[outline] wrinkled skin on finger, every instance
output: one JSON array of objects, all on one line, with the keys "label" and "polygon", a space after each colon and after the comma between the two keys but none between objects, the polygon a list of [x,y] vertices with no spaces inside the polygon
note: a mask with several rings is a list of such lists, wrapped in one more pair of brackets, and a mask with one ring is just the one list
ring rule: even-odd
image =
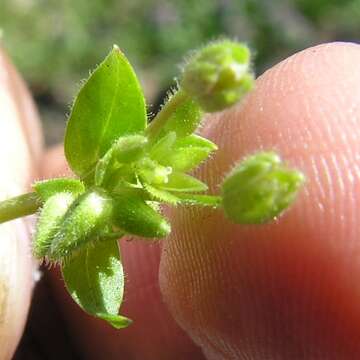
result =
[{"label": "wrinkled skin on finger", "polygon": [[[38,116],[30,96],[23,82],[4,53],[0,49],[0,154],[1,173],[0,180],[0,198],[3,199],[26,192],[33,178],[37,176],[38,162],[42,152],[42,138],[38,120]],[[11,359],[22,334],[28,311],[33,283],[33,273],[36,267],[31,258],[30,249],[30,222],[26,219],[19,219],[0,225],[0,359]]]},{"label": "wrinkled skin on finger", "polygon": [[160,269],[160,281],[162,293],[175,318],[181,326],[203,350],[208,359],[360,359],[360,264],[359,260],[360,250],[358,218],[359,213],[360,165],[360,46],[353,44],[335,43],[310,48],[287,59],[265,73],[257,80],[256,89],[249,95],[244,104],[209,118],[202,133],[219,145],[220,150],[199,172],[201,178],[210,183],[213,191],[217,191],[224,175],[239,159],[260,149],[278,151],[287,162],[305,173],[307,182],[295,204],[284,216],[270,224],[258,226],[242,226],[230,224],[219,211],[196,209],[176,209],[171,212],[172,234],[164,244]]}]

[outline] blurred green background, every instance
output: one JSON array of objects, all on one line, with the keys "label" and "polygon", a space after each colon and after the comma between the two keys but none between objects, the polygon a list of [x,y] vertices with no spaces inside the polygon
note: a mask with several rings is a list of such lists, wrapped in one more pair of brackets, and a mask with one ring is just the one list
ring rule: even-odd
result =
[{"label": "blurred green background", "polygon": [[66,116],[72,99],[79,86],[80,80],[87,77],[89,70],[101,61],[113,43],[117,43],[133,64],[144,87],[149,104],[149,111],[155,112],[165,92],[172,84],[182,58],[188,51],[216,38],[226,36],[247,42],[255,52],[255,62],[257,74],[294,52],[314,44],[337,40],[357,41],[360,28],[360,0],[151,0],[1,0],[0,13],[1,42],[10,54],[28,83],[40,109],[48,145],[62,140]]}]

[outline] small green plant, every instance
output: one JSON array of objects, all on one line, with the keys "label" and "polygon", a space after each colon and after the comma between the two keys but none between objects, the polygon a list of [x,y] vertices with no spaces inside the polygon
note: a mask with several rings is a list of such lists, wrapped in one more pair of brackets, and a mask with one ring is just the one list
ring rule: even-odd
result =
[{"label": "small green plant", "polygon": [[228,219],[240,224],[260,224],[274,219],[293,202],[304,178],[300,172],[286,167],[274,152],[262,152],[246,158],[226,176],[219,195],[201,194],[207,191],[207,184],[188,174],[218,148],[214,143],[194,133],[200,124],[204,112],[220,111],[235,104],[253,87],[254,79],[251,67],[250,52],[246,46],[232,41],[225,40],[210,44],[194,53],[185,66],[177,88],[151,123],[147,124],[146,106],[141,88],[133,70],[125,57],[116,46],[85,82],[75,100],[67,126],[64,144],[66,159],[77,178],[58,178],[36,182],[33,186],[34,192],[3,201],[0,205],[0,223],[40,211],[33,243],[33,253],[36,258],[60,265],[66,286],[73,299],[88,313],[106,321],[116,328],[126,327],[132,321],[118,314],[123,297],[124,275],[117,239],[129,234],[147,238],[164,238],[171,232],[170,224],[161,214],[160,205],[165,203],[173,205],[204,206],[223,209]]}]

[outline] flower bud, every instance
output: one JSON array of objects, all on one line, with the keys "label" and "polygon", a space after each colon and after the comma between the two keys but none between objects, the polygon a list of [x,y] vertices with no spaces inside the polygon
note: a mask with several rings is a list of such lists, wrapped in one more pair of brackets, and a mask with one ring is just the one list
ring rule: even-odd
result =
[{"label": "flower bud", "polygon": [[243,224],[253,224],[264,223],[275,218],[291,204],[294,200],[300,187],[305,181],[303,174],[298,171],[289,169],[282,163],[278,155],[272,152],[265,152],[251,156],[246,159],[229,174],[223,183],[222,187],[223,205],[225,214],[228,218],[236,223]]},{"label": "flower bud", "polygon": [[47,256],[52,242],[64,215],[74,200],[76,196],[70,193],[62,192],[51,196],[47,199],[42,208],[40,214],[37,224],[33,245],[33,254],[38,260]]},{"label": "flower bud", "polygon": [[232,41],[226,40],[213,43],[198,51],[184,68],[180,85],[187,93],[195,98],[206,112],[213,112],[220,111],[233,105],[243,97],[246,93],[252,89],[254,81],[254,77],[250,68],[250,51],[245,45]]},{"label": "flower bud", "polygon": [[169,223],[157,212],[142,199],[135,195],[130,193],[123,193],[114,196],[114,224],[127,233],[144,237],[153,238],[160,238],[165,237],[169,234],[171,229]]},{"label": "flower bud", "polygon": [[63,218],[52,242],[48,256],[50,260],[59,260],[71,256],[73,252],[93,239],[100,232],[101,232],[111,219],[112,215],[113,205],[112,199],[102,190],[98,189],[92,189],[82,194],[73,202]]},{"label": "flower bud", "polygon": [[114,146],[114,155],[117,161],[121,163],[129,163],[137,160],[143,156],[145,147],[148,141],[146,137],[141,135],[130,135],[124,136],[119,138],[116,142]]}]

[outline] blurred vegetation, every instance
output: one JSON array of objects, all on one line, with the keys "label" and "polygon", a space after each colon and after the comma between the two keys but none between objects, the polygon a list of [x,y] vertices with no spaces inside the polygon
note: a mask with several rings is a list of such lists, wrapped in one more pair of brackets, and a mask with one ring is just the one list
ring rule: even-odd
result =
[{"label": "blurred vegetation", "polygon": [[64,123],[64,115],[81,79],[86,77],[89,70],[103,58],[113,43],[117,43],[129,58],[137,70],[149,101],[156,104],[161,95],[173,82],[173,76],[178,73],[179,62],[188,51],[220,36],[229,36],[246,42],[256,51],[254,60],[258,74],[274,63],[294,52],[321,42],[339,40],[357,40],[360,28],[360,0],[166,0],[27,0],[1,0],[0,17],[0,27],[3,33],[2,43],[10,54],[30,86],[44,117],[48,143],[61,139]]}]

